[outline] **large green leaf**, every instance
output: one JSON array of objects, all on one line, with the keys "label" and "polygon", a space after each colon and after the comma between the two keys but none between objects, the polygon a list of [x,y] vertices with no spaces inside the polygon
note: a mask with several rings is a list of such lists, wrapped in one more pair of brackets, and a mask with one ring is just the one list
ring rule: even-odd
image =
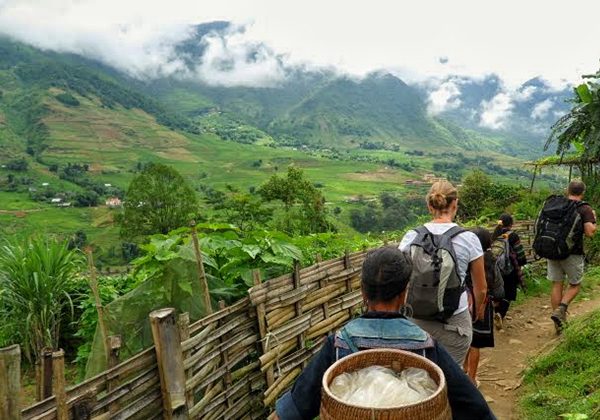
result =
[{"label": "large green leaf", "polygon": [[242,246],[242,250],[246,253],[253,259],[255,259],[258,254],[262,251],[260,247],[257,245],[248,244]]},{"label": "large green leaf", "polygon": [[296,260],[301,261],[303,257],[302,251],[294,245],[280,240],[275,238],[271,239],[271,249],[275,255],[283,257],[287,257]]},{"label": "large green leaf", "polygon": [[587,84],[581,84],[575,88],[575,90],[580,100],[584,103],[588,104],[592,102],[593,98],[591,93]]}]

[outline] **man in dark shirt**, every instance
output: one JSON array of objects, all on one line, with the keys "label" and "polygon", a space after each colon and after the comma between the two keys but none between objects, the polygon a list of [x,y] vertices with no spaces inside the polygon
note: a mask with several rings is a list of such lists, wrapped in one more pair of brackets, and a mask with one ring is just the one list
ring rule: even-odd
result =
[{"label": "man in dark shirt", "polygon": [[373,251],[368,254],[363,264],[361,288],[368,311],[365,315],[349,322],[334,335],[327,337],[321,350],[314,356],[293,385],[292,389],[283,395],[276,403],[276,414],[271,418],[286,420],[314,419],[319,413],[321,398],[321,384],[325,371],[340,358],[362,349],[375,348],[393,348],[411,351],[426,357],[440,367],[445,376],[453,419],[466,419],[491,420],[495,418],[484,399],[463,371],[452,359],[445,349],[437,343],[431,336],[416,325],[402,316],[399,311],[404,302],[406,287],[410,278],[412,268],[410,259],[395,247],[385,247]]},{"label": "man in dark shirt", "polygon": [[[551,317],[555,324],[557,332],[560,332],[562,326],[566,320],[566,315],[568,306],[578,293],[580,289],[584,267],[584,257],[583,236],[592,237],[596,231],[596,213],[587,203],[583,203],[576,208],[580,215],[582,223],[582,229],[579,231],[574,239],[575,244],[572,252],[565,260],[548,260],[547,265],[547,278],[553,282],[551,297],[551,303],[553,310]],[[581,181],[573,181],[568,184],[567,193],[568,199],[579,202],[583,200],[585,189],[585,184]],[[563,292],[565,276],[568,280],[569,284],[566,290]]]}]

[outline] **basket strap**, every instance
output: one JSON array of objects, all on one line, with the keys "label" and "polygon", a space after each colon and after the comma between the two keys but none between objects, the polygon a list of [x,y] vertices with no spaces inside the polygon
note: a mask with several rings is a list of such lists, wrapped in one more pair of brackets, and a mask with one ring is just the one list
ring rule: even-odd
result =
[{"label": "basket strap", "polygon": [[344,327],[340,330],[340,334],[348,346],[352,353],[358,352],[359,350],[348,333],[345,327]]}]

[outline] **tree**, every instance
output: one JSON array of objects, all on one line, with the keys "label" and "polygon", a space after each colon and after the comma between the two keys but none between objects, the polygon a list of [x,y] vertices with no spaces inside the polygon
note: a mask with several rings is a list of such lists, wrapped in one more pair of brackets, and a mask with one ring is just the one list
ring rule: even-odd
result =
[{"label": "tree", "polygon": [[227,222],[234,224],[242,231],[250,231],[255,229],[259,226],[264,226],[271,219],[273,211],[258,197],[249,193],[241,192],[237,190],[233,190],[226,194],[220,203],[215,203],[214,209],[223,211]]},{"label": "tree", "polygon": [[481,170],[475,170],[464,178],[462,187],[461,187],[459,195],[459,215],[467,219],[479,217],[487,202],[488,196],[491,192],[493,188],[493,184],[489,177]]},{"label": "tree", "polygon": [[85,191],[77,193],[74,197],[74,207],[94,207],[98,205],[99,199],[99,195],[95,191],[89,190],[91,191]]},{"label": "tree", "polygon": [[553,125],[551,133],[546,144],[547,149],[553,142],[557,142],[557,147],[556,154],[561,155],[569,151],[573,145],[584,146],[580,149],[583,158],[596,158],[600,157],[600,84],[591,80],[596,80],[600,79],[600,71],[593,75],[582,76],[589,81],[578,86],[574,89],[573,107],[569,113],[562,117]]},{"label": "tree", "polygon": [[459,202],[458,211],[460,216],[464,219],[475,219],[484,216],[499,215],[510,205],[520,199],[520,189],[516,186],[494,182],[482,170],[475,170],[464,178],[462,187],[459,192]]},{"label": "tree", "polygon": [[198,204],[195,192],[175,169],[166,165],[154,163],[146,166],[139,176],[133,179],[126,194],[123,206],[124,212],[120,220],[122,237],[134,238],[157,233],[165,234],[179,227],[187,225],[194,216],[198,208]]},{"label": "tree", "polygon": [[87,237],[86,233],[82,230],[78,230],[69,238],[68,243],[68,248],[69,250],[73,249],[77,249],[82,250],[85,245],[86,245],[87,241]]},{"label": "tree", "polygon": [[374,232],[380,231],[381,210],[374,203],[368,203],[363,209],[352,209],[350,212],[350,218],[352,227],[361,233]]},{"label": "tree", "polygon": [[259,189],[259,193],[265,201],[280,200],[284,205],[285,212],[283,216],[281,228],[288,233],[296,233],[305,234],[329,231],[334,228],[327,220],[327,213],[325,207],[325,200],[321,192],[314,186],[312,182],[305,178],[302,170],[293,166],[289,166],[286,177],[274,175],[264,184]]},{"label": "tree", "polygon": [[22,171],[27,171],[28,167],[28,162],[23,158],[18,158],[20,159],[16,159],[9,161],[6,165],[6,169],[24,172]]}]

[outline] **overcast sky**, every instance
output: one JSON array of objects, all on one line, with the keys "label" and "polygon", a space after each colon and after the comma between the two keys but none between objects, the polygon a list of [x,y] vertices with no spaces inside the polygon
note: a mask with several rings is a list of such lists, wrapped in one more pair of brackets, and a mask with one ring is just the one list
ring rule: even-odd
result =
[{"label": "overcast sky", "polygon": [[286,55],[288,62],[335,66],[349,73],[360,75],[376,69],[394,69],[407,78],[417,78],[454,73],[475,76],[496,72],[509,84],[516,84],[538,75],[555,82],[578,80],[580,74],[597,71],[600,54],[600,26],[596,23],[600,12],[600,2],[589,0],[552,1],[510,0],[497,1],[437,0],[402,1],[371,0],[367,1],[315,0],[292,1],[280,0],[160,0],[0,0],[0,31],[43,47],[85,53],[150,75],[163,62],[173,42],[185,36],[185,25],[216,20],[228,20],[248,26],[244,41],[263,41],[277,53]]}]

